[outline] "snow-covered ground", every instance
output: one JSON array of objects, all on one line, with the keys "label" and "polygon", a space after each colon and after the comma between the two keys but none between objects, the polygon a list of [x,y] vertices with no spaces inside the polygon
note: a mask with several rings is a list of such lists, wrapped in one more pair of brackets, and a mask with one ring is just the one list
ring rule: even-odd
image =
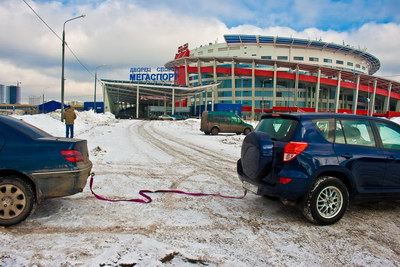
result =
[{"label": "snow-covered ground", "polygon": [[[47,200],[24,222],[16,226],[0,229],[0,266],[227,266],[400,266],[400,207],[398,202],[363,204],[351,204],[344,218],[334,225],[323,227],[313,225],[304,220],[299,212],[278,202],[250,194],[243,199],[227,199],[212,197],[194,197],[172,194],[152,194],[153,202],[149,204],[123,202],[113,203],[96,200],[86,185],[84,192],[73,196]],[[75,127],[76,138],[87,139],[95,176],[94,189],[96,193],[109,198],[138,198],[139,189],[175,189],[193,192],[216,193],[239,196],[244,193],[236,174],[236,162],[240,155],[240,147],[244,136],[221,134],[217,136],[207,136],[199,131],[199,120],[169,121],[117,120],[110,114],[95,114],[91,112],[79,112]],[[59,119],[58,113],[48,115],[16,116],[56,136],[64,136],[65,127]]]}]

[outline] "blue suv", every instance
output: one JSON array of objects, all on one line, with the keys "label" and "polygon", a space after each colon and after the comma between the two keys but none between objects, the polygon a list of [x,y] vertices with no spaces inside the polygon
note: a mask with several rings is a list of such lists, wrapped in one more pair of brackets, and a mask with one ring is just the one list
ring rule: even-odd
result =
[{"label": "blue suv", "polygon": [[249,134],[243,141],[240,158],[237,164],[237,172],[245,188],[259,195],[278,198],[285,204],[290,204],[298,206],[308,220],[321,225],[333,224],[342,218],[347,208],[350,199],[372,201],[390,199],[400,199],[400,126],[386,119],[346,114],[318,113],[293,113],[289,114],[274,114],[264,115],[253,133]]}]

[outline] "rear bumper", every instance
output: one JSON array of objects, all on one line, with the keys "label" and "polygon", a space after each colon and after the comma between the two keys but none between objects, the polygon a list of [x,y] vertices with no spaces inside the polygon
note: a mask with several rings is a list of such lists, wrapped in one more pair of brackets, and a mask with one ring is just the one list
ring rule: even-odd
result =
[{"label": "rear bumper", "polygon": [[[239,179],[243,182],[252,184],[254,186],[250,186],[253,189],[256,187],[258,189],[254,192],[256,190],[250,190],[258,195],[263,195],[272,197],[276,197],[282,200],[297,201],[303,197],[308,192],[309,188],[309,179],[292,179],[292,181],[286,184],[280,184],[278,176],[270,180],[275,182],[268,183],[264,181],[255,181],[251,179],[244,174],[242,170],[240,161],[238,161],[237,171]],[[249,186],[244,185],[245,188]]]},{"label": "rear bumper", "polygon": [[44,199],[51,198],[67,196],[82,192],[86,184],[92,168],[92,163],[90,162],[83,167],[74,170],[33,173],[31,174],[36,185],[36,189],[37,201],[40,202]]},{"label": "rear bumper", "polygon": [[[256,187],[258,191],[250,190],[258,195],[270,196],[271,197],[276,197],[282,200],[294,201],[296,202],[302,198],[308,191],[308,184],[303,180],[293,180],[287,184],[279,184],[281,183],[270,184],[263,182],[255,182],[248,178],[239,174],[239,179],[243,182],[249,183],[253,185],[252,188]],[[244,188],[248,189],[248,186],[244,186]]]}]

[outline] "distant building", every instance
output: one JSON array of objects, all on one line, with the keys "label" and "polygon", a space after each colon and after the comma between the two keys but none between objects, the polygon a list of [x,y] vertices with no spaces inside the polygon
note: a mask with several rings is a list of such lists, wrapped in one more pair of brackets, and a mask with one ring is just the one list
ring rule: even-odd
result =
[{"label": "distant building", "polygon": [[43,98],[39,96],[30,96],[29,99],[29,104],[32,105],[38,105],[43,103]]},{"label": "distant building", "polygon": [[[96,113],[104,113],[104,102],[96,102]],[[84,102],[84,109],[85,111],[89,110],[93,110],[94,108],[94,102]]]},{"label": "distant building", "polygon": [[[38,105],[38,112],[41,113],[47,113],[52,112],[58,109],[61,109],[61,103],[53,100],[50,101],[40,105]],[[64,105],[64,109],[66,106],[67,105]]]},{"label": "distant building", "polygon": [[72,101],[71,102],[70,100],[69,105],[74,106],[83,106],[84,104],[84,102],[83,101],[79,101],[74,100]]},{"label": "distant building", "polygon": [[20,104],[21,100],[21,95],[20,90],[21,90],[20,86],[7,86],[6,89],[6,99],[5,103],[8,104]]},{"label": "distant building", "polygon": [[0,84],[0,104],[4,104],[5,102],[5,86]]}]

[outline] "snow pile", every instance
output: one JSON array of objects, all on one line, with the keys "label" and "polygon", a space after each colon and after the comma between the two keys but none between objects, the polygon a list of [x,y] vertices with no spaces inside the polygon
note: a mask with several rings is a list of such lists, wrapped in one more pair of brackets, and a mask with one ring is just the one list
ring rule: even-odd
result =
[{"label": "snow pile", "polygon": [[[25,115],[12,115],[14,118],[21,119],[37,127],[54,136],[61,137],[65,137],[65,124],[61,120],[61,111],[59,110],[49,113],[45,114]],[[89,110],[91,111],[76,112],[77,118],[74,123],[75,124],[74,129],[76,139],[83,133],[90,131],[91,128],[99,126],[108,125],[118,122],[113,114],[108,112],[104,114],[95,114],[93,110]]]},{"label": "snow pile", "polygon": [[92,126],[94,124],[98,126],[105,125],[109,125],[118,121],[112,113],[108,112],[104,113],[105,114],[98,113],[94,113],[94,110],[89,110],[91,111],[77,112],[77,123],[79,123]]},{"label": "snow pile", "polygon": [[23,120],[26,122],[35,126],[52,135],[57,136],[65,136],[65,126],[63,122],[61,122],[60,115],[59,113],[50,113],[48,114],[24,115],[12,115],[12,117]]}]

